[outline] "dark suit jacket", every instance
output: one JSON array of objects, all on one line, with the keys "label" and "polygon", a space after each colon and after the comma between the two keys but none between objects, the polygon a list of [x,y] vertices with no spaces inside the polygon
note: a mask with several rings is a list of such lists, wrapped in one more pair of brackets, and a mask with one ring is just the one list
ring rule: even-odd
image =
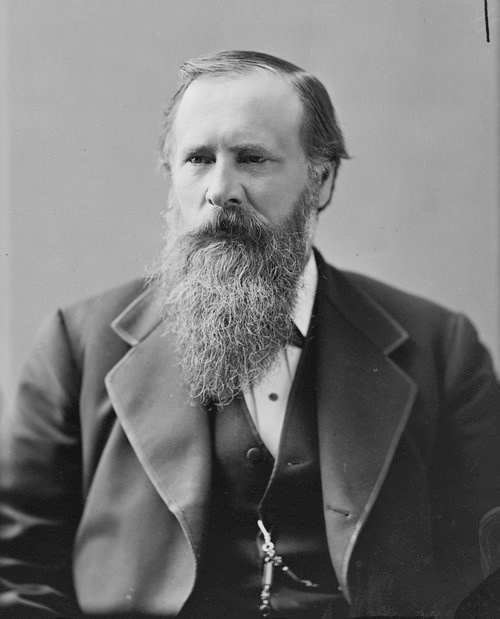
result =
[{"label": "dark suit jacket", "polygon": [[[159,321],[154,290],[146,290],[137,282],[59,312],[46,326],[23,372],[13,418],[8,419],[7,444],[2,450],[3,566],[8,592],[1,599],[6,617],[78,616],[78,606],[84,613],[124,613],[175,616],[191,592],[203,549],[211,482],[210,437],[205,410],[189,403],[178,370],[175,352]],[[317,415],[325,519],[331,560],[355,615],[449,613],[480,578],[477,527],[482,514],[500,502],[498,431],[500,392],[488,356],[469,321],[435,305],[361,276],[337,272],[319,258]]]}]

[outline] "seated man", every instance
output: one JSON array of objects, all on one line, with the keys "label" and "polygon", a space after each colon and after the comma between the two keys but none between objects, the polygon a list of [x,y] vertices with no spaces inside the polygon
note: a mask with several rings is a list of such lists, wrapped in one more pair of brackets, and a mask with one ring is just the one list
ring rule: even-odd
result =
[{"label": "seated man", "polygon": [[91,617],[296,618],[431,614],[448,617],[481,577],[477,533],[481,515],[500,503],[498,431],[500,392],[488,355],[467,318],[368,278],[335,270],[312,246],[318,215],[331,199],[339,163],[348,156],[329,96],[318,79],[282,59],[254,52],[222,52],[185,62],[180,73],[181,83],[165,116],[160,152],[171,180],[165,246],[146,283],[138,281],[58,312],[46,325],[24,370],[1,454],[3,617]]}]

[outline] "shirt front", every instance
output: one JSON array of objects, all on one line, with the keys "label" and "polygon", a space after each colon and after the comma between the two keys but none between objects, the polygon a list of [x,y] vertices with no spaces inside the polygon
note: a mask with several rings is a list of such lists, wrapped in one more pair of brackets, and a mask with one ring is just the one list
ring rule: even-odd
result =
[{"label": "shirt front", "polygon": [[[256,428],[263,442],[273,457],[277,457],[282,429],[289,395],[301,354],[301,349],[295,345],[290,345],[280,352],[276,365],[272,369],[257,386],[243,393],[246,405]],[[305,337],[308,331],[317,287],[318,276],[317,265],[312,252],[299,283],[298,295],[293,317],[294,322],[301,334]]]}]

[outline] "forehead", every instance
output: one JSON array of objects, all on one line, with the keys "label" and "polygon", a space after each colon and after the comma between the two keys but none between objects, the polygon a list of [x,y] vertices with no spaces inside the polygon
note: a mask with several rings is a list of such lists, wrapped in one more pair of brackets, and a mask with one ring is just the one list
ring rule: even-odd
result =
[{"label": "forehead", "polygon": [[181,148],[198,142],[210,144],[214,143],[221,144],[227,141],[257,142],[269,147],[302,150],[300,139],[300,129],[303,115],[303,105],[294,87],[281,76],[265,70],[258,69],[247,74],[236,74],[198,78],[187,88],[177,108],[173,125],[173,148]]}]

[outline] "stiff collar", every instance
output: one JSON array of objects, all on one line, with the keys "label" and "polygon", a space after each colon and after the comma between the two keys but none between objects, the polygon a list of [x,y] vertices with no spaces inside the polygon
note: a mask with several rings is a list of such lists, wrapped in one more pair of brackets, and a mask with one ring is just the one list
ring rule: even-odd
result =
[{"label": "stiff collar", "polygon": [[297,301],[294,309],[293,318],[295,324],[304,337],[307,335],[311,318],[316,292],[318,280],[318,271],[314,254],[312,251],[310,257],[306,265],[303,273],[299,282]]}]

